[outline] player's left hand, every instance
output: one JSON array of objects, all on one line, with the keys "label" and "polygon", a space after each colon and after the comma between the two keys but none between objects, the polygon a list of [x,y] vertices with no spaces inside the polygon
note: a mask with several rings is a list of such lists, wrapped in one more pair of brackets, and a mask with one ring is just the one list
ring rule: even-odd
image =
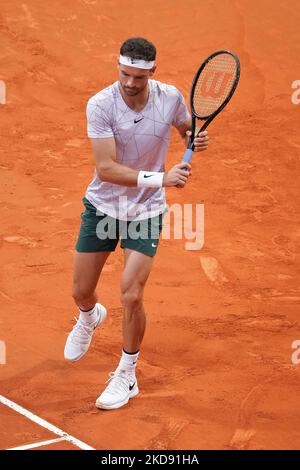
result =
[{"label": "player's left hand", "polygon": [[[200,133],[198,137],[195,138],[194,143],[194,152],[198,152],[206,150],[208,148],[209,140],[208,131],[204,131]],[[188,137],[192,134],[191,131],[187,131],[186,134]]]}]

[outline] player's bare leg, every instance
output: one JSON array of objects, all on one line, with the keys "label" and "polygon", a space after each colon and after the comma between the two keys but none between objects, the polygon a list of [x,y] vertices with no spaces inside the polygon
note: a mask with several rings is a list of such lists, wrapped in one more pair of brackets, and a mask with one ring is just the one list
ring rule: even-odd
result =
[{"label": "player's bare leg", "polygon": [[100,252],[86,253],[75,251],[74,258],[74,269],[72,295],[75,302],[79,309],[79,318],[71,333],[69,335],[66,342],[64,353],[65,358],[70,361],[77,361],[88,351],[95,328],[103,322],[106,316],[106,310],[104,306],[97,302],[97,296],[95,291],[101,272],[110,252]]},{"label": "player's bare leg", "polygon": [[97,296],[95,291],[101,272],[110,253],[111,252],[100,252],[84,253],[75,251],[74,257],[73,280],[72,295],[75,302],[78,307],[83,310],[88,310],[94,307],[94,306],[97,301]]},{"label": "player's bare leg", "polygon": [[144,288],[152,268],[154,258],[132,250],[125,249],[125,267],[121,279],[121,301],[124,309],[123,318],[123,349],[129,353],[133,353],[139,350],[143,339],[146,325],[146,318],[143,303],[143,298]]},{"label": "player's bare leg", "polygon": [[110,374],[109,384],[97,400],[96,406],[105,409],[113,409],[118,408],[128,403],[129,399],[137,395],[139,391],[135,374],[136,366],[139,354],[139,350],[143,339],[146,325],[146,317],[143,305],[143,296],[145,285],[152,268],[154,258],[129,249],[125,249],[125,265],[121,279],[121,301],[124,309],[123,316],[123,349],[121,358],[118,367],[114,372]]}]

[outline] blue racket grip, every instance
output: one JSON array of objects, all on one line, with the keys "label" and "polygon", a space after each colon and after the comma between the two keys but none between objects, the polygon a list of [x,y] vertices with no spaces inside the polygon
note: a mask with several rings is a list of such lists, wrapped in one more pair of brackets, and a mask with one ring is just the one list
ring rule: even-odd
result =
[{"label": "blue racket grip", "polygon": [[190,163],[193,153],[193,150],[191,149],[186,149],[185,153],[182,159],[182,162],[180,163],[184,163],[186,162]]}]

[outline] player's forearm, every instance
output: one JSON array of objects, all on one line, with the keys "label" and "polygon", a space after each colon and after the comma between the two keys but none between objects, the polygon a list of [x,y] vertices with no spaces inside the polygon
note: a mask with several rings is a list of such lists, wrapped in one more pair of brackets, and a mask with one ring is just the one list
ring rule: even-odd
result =
[{"label": "player's forearm", "polygon": [[105,166],[97,167],[96,170],[101,180],[115,184],[131,187],[137,186],[137,180],[139,171],[118,163],[113,161],[109,165]]}]

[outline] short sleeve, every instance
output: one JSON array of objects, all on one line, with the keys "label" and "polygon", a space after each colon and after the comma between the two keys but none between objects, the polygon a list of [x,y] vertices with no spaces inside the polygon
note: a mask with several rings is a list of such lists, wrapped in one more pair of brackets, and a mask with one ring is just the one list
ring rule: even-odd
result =
[{"label": "short sleeve", "polygon": [[190,119],[191,117],[190,113],[189,112],[184,98],[182,94],[177,90],[178,96],[177,104],[176,105],[176,109],[172,123],[173,126],[179,126]]},{"label": "short sleeve", "polygon": [[86,110],[87,122],[87,133],[89,138],[109,138],[114,136],[111,124],[110,125],[109,119],[107,113],[105,109],[105,103],[103,103],[103,107],[100,102],[97,102],[91,98],[88,102]]}]

